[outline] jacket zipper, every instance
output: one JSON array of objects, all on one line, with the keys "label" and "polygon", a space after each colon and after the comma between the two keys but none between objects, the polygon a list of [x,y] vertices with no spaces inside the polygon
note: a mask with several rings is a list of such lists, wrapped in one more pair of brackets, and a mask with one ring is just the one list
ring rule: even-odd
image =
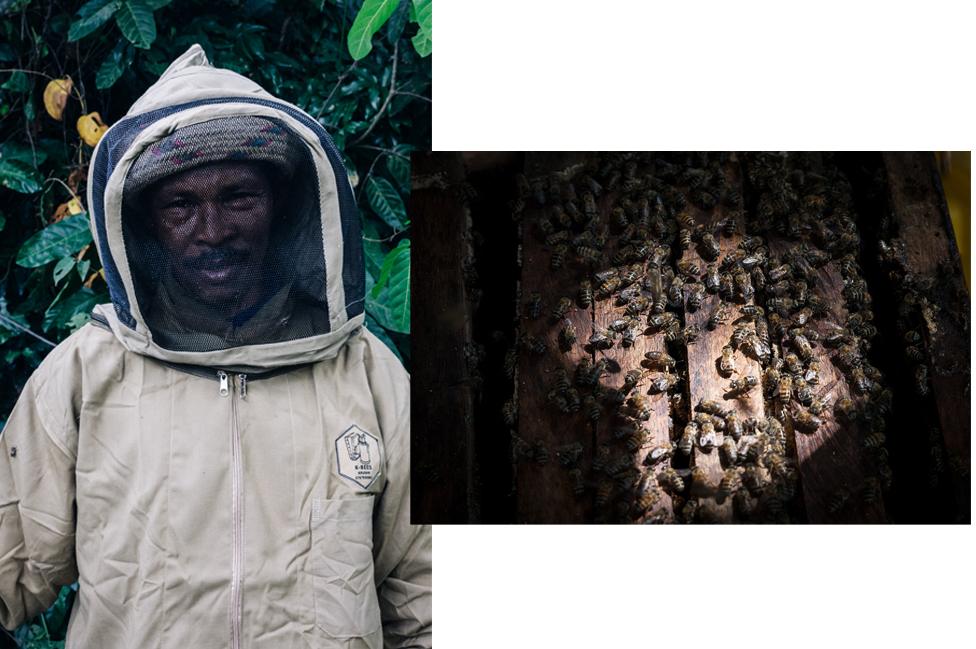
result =
[{"label": "jacket zipper", "polygon": [[[231,421],[230,432],[231,436],[232,526],[232,571],[229,613],[231,644],[231,649],[241,649],[243,599],[243,537],[244,531],[243,470],[242,451],[237,400],[234,395],[234,379],[226,372],[221,370],[217,372],[220,397],[231,397]],[[246,398],[246,374],[237,374],[240,399]]]}]

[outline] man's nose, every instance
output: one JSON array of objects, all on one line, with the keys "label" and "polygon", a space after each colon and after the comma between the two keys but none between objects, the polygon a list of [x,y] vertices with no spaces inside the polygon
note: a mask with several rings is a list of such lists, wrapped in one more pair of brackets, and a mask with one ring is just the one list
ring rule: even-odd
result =
[{"label": "man's nose", "polygon": [[221,244],[235,235],[236,229],[231,219],[227,218],[227,214],[220,203],[216,201],[205,201],[200,204],[200,209],[197,232],[197,238],[198,242],[213,246]]}]

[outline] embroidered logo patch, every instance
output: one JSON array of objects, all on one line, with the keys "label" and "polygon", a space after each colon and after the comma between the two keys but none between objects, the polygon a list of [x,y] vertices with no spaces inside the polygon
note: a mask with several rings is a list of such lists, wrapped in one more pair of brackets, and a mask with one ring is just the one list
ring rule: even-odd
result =
[{"label": "embroidered logo patch", "polygon": [[364,489],[369,487],[379,474],[382,464],[380,445],[378,438],[355,425],[353,425],[340,435],[336,440],[336,454],[339,474],[355,483]]}]

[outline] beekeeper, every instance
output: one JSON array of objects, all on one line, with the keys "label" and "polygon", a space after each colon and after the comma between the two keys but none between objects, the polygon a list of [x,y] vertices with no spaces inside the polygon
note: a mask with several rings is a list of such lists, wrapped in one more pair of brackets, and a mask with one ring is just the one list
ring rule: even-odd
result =
[{"label": "beekeeper", "polygon": [[87,195],[91,224],[113,303],[96,307],[92,321],[58,346],[30,378],[0,437],[0,623],[10,629],[51,606],[63,584],[80,583],[68,629],[67,648],[130,648],[430,647],[431,643],[431,541],[429,528],[409,524],[409,378],[396,357],[363,326],[364,273],[359,217],[340,154],[320,124],[237,73],[212,67],[196,44],[176,60],[99,142],[90,165]]}]

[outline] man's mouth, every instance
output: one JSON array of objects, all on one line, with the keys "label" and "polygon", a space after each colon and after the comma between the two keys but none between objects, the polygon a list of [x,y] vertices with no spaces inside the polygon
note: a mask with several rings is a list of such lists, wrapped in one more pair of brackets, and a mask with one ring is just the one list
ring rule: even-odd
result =
[{"label": "man's mouth", "polygon": [[211,282],[218,283],[226,281],[238,273],[246,260],[246,254],[233,250],[219,250],[205,253],[187,262],[188,266],[198,274]]}]

